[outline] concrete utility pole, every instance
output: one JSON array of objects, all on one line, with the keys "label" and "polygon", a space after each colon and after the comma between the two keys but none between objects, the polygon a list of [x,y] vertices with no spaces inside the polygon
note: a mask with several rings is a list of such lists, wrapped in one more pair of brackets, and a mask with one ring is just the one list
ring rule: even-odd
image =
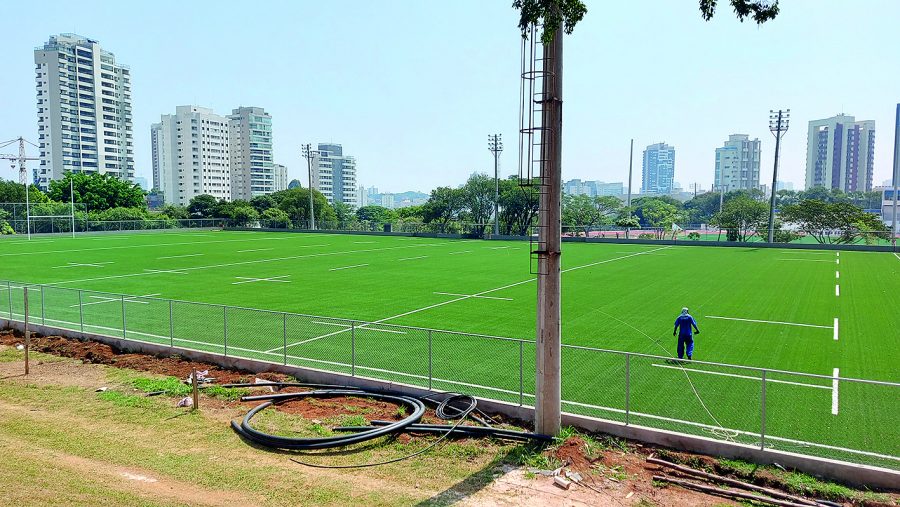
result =
[{"label": "concrete utility pole", "polygon": [[315,230],[315,215],[314,210],[313,187],[312,158],[315,156],[316,152],[311,149],[311,144],[308,143],[302,146],[302,156],[307,159],[308,167],[308,187],[309,201],[310,219],[309,224],[310,230]]},{"label": "concrete utility pole", "polygon": [[633,158],[633,146],[634,142],[633,137],[630,142],[629,170],[628,177],[628,189],[626,205],[627,207],[631,207],[632,185],[632,180]]},{"label": "concrete utility pole", "polygon": [[770,118],[769,127],[776,139],[772,186],[770,190],[770,207],[768,227],[768,243],[774,243],[774,220],[776,193],[777,177],[780,150],[780,139],[788,129],[789,123],[790,109],[784,110],[779,109],[778,111],[770,110]]},{"label": "concrete utility pole", "polygon": [[893,191],[892,228],[892,233],[891,240],[893,241],[898,235],[898,197],[898,186],[900,186],[900,104],[897,104],[896,112],[895,127],[894,160],[893,158],[894,169],[892,177]]},{"label": "concrete utility pole", "polygon": [[561,293],[561,159],[563,42],[564,29],[561,22],[556,28],[552,42],[543,46],[543,91],[541,100],[543,132],[541,146],[541,182],[543,186],[540,198],[539,241],[546,249],[538,254],[538,306],[537,325],[535,426],[538,433],[557,435],[561,426],[561,320],[560,315]]},{"label": "concrete utility pole", "polygon": [[493,235],[498,237],[499,233],[499,154],[503,151],[503,146],[501,138],[501,134],[488,135],[488,149],[493,153],[494,161],[495,183],[494,206],[494,214]]}]

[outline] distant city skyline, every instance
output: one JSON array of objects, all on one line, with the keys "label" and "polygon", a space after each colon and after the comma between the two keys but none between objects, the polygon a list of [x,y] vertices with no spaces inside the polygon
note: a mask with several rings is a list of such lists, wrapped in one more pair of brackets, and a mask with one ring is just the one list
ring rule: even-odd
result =
[{"label": "distant city skyline", "polygon": [[[237,104],[258,104],[280,120],[273,141],[280,162],[288,167],[290,179],[306,180],[299,144],[335,140],[352,147],[364,170],[359,179],[390,191],[459,185],[473,171],[492,173],[492,156],[482,147],[485,133],[504,133],[512,147],[518,130],[519,46],[516,12],[506,4],[463,0],[446,5],[398,1],[370,4],[342,1],[328,2],[311,11],[298,4],[275,1],[259,11],[268,28],[263,51],[255,34],[233,33],[208,53],[208,42],[243,14],[243,6],[202,1],[177,4],[182,15],[172,19],[167,4],[130,4],[111,10],[103,1],[85,0],[77,10],[62,8],[68,4],[52,1],[17,6],[19,16],[39,23],[11,23],[2,33],[4,72],[0,77],[6,107],[0,129],[0,140],[22,136],[37,143],[33,49],[55,34],[74,32],[97,41],[131,69],[134,176],[151,177],[150,124],[178,104],[194,104],[226,112]],[[721,14],[711,22],[701,21],[694,4],[651,0],[588,6],[589,12],[566,43],[563,179],[626,181],[629,137],[640,147],[661,138],[678,147],[679,167],[674,179],[686,188],[714,183],[710,152],[729,133],[742,132],[761,140],[761,181],[770,181],[774,142],[766,130],[768,109],[790,106],[796,126],[785,135],[778,179],[804,186],[806,141],[802,126],[809,121],[847,111],[883,126],[874,150],[873,179],[878,182],[891,177],[893,148],[890,143],[900,70],[883,64],[895,57],[894,21],[900,17],[900,2],[861,0],[851,10],[801,2],[784,3],[778,18],[759,27]],[[839,39],[822,38],[823,26],[861,26],[865,53]],[[667,80],[640,79],[648,60],[659,53],[658,40],[666,40]],[[501,176],[516,173],[517,149],[501,153]],[[834,60],[843,62],[834,86],[821,86],[822,73]],[[602,54],[598,65],[597,50],[625,38],[632,42]],[[755,62],[750,66],[723,67],[720,62],[736,59]],[[156,38],[159,25],[183,36]],[[867,77],[862,86],[846,86],[843,82],[860,75]],[[653,38],[629,37],[637,28],[656,34]],[[0,166],[0,178],[17,179],[15,171]],[[819,40],[815,53],[808,52],[809,40]],[[458,26],[466,25],[468,37],[459,37]],[[390,25],[403,25],[403,31],[383,30]],[[403,145],[403,158],[390,148]],[[296,19],[309,21],[297,32]],[[624,79],[602,79],[607,75],[630,76]],[[303,66],[287,63],[301,57]]]}]

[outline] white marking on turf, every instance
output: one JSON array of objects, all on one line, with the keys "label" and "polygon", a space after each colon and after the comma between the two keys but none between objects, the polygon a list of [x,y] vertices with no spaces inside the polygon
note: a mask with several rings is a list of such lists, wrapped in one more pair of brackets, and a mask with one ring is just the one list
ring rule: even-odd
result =
[{"label": "white marking on turf", "polygon": [[841,278],[840,277],[840,272],[838,271],[835,272],[836,278],[837,279]]},{"label": "white marking on turf", "polygon": [[[161,274],[165,273],[185,275],[187,274],[183,269],[173,270],[144,269],[144,273],[140,273],[139,275],[157,274]],[[71,282],[56,282],[54,283],[49,283],[44,285],[53,285],[67,283]],[[113,275],[107,278],[116,278],[120,276]],[[108,277],[102,277],[98,279],[104,279]],[[121,275],[122,276],[126,275]]]},{"label": "white marking on turf", "polygon": [[836,264],[840,265],[838,264],[840,264],[840,260],[838,257],[836,260]]},{"label": "white marking on turf", "polygon": [[109,264],[113,263],[111,260],[106,262],[90,263],[83,263],[69,262],[65,265],[52,267],[52,269],[64,268],[83,267],[93,267],[102,268]]},{"label": "white marking on turf", "polygon": [[346,266],[334,268],[329,269],[329,271],[334,271],[348,269],[368,266],[369,264],[365,263],[367,264],[362,264]]},{"label": "white marking on turf", "polygon": [[[449,304],[517,286],[536,281],[535,277],[529,279],[490,289],[475,294],[463,296],[446,301],[426,306],[381,319],[368,324],[369,325],[381,323]],[[565,269],[561,271],[563,273],[594,266],[612,262],[671,248],[671,245],[654,249],[599,261],[583,265]],[[346,332],[346,329],[334,332],[297,342],[287,345],[290,347],[325,338]],[[278,348],[269,350],[270,353]],[[365,324],[359,327],[366,326]]]},{"label": "white marking on turf", "polygon": [[235,253],[244,253],[257,252],[274,250],[274,248],[261,248],[259,249],[252,249],[240,250]]},{"label": "white marking on turf", "polygon": [[835,294],[836,296],[840,296],[840,288],[839,284],[836,284],[835,287]]},{"label": "white marking on turf", "polygon": [[834,319],[833,333],[834,341],[838,341],[839,337],[839,320],[836,316]]},{"label": "white marking on turf", "polygon": [[157,260],[182,258],[193,257],[202,256],[206,254],[201,253],[197,253],[195,254],[188,254],[180,255],[168,256],[158,257]]},{"label": "white marking on turf", "polygon": [[70,305],[70,308],[100,304],[112,302],[120,302],[146,304],[150,304],[145,301],[139,301],[135,298],[153,297],[161,295],[160,293],[154,293],[152,294],[147,294],[139,296],[121,297],[112,297],[91,295],[90,298],[95,299],[100,299],[100,301],[96,301],[85,303]]},{"label": "white marking on turf", "polygon": [[291,283],[289,280],[282,280],[292,275],[282,275],[278,276],[264,278],[240,277],[234,277],[242,281],[232,282],[232,284],[239,284],[259,282]]},{"label": "white marking on turf", "polygon": [[831,261],[820,259],[810,259],[790,258],[780,258],[775,260],[784,261],[795,261],[814,262],[829,262]]},{"label": "white marking on turf", "polygon": [[760,323],[773,324],[818,328],[831,329],[831,326],[818,325],[801,323],[778,321],[774,321],[755,319],[737,318],[707,315],[706,315],[703,317],[714,319],[730,320],[739,321]]},{"label": "white marking on turf", "polygon": [[[349,329],[356,327],[356,329],[361,329],[363,325],[359,326],[356,326],[348,324],[338,323],[332,322],[316,321],[312,321],[313,324],[337,326],[343,327]],[[408,334],[404,331],[393,330],[367,327],[365,327],[364,330],[369,331],[373,331],[390,333],[397,334]]]},{"label": "white marking on turf", "polygon": [[420,259],[421,259],[429,257],[424,255],[422,256],[411,257],[398,259],[398,261],[404,261]]},{"label": "white marking on turf", "polygon": [[835,367],[833,371],[832,392],[832,403],[831,412],[833,415],[837,415],[839,410],[839,393],[838,389],[839,375],[839,369]]},{"label": "white marking on turf", "polygon": [[900,258],[900,254],[896,253],[894,253],[894,256],[898,258],[899,260]]},{"label": "white marking on turf", "polygon": [[[761,377],[758,377],[728,373],[702,370],[691,368],[686,370],[695,373],[708,374],[713,375],[761,381]],[[829,386],[811,384],[766,378],[767,382],[784,384],[823,389],[833,389]],[[675,366],[652,363],[651,365],[655,367],[680,370],[685,369],[681,366]]]},{"label": "white marking on turf", "polygon": [[[67,253],[125,249],[140,248],[146,249],[152,245],[140,244],[140,245],[115,246],[109,247],[88,248],[78,249],[56,250],[29,252],[20,252],[2,253],[0,256],[12,256],[44,254]],[[178,246],[189,245],[201,245],[221,243],[241,242],[272,241],[294,239],[293,237],[289,238],[285,237],[280,238],[270,237],[263,237],[263,238],[219,240],[188,242],[166,243],[153,244],[152,247]],[[163,233],[167,235],[172,233]]]},{"label": "white marking on turf", "polygon": [[837,257],[841,256],[840,255],[840,252],[836,252]]},{"label": "white marking on turf", "polygon": [[470,250],[468,251],[462,251],[454,252],[450,252],[449,255],[456,255],[461,254],[472,253],[472,251]]},{"label": "white marking on turf", "polygon": [[442,295],[457,296],[470,297],[484,299],[503,300],[508,301],[512,301],[512,298],[498,297],[485,296],[454,293],[440,292],[432,292],[435,294]]}]

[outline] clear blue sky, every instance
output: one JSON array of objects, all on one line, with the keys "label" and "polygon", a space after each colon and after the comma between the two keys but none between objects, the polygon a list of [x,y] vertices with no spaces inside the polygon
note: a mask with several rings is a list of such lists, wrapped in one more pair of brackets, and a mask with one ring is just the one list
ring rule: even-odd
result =
[{"label": "clear blue sky", "polygon": [[[485,140],[490,132],[503,133],[502,173],[516,172],[520,41],[512,0],[267,2],[158,1],[154,2],[42,1],[7,7],[0,37],[2,48],[0,139],[37,138],[32,50],[54,33],[73,32],[93,38],[132,69],[136,174],[150,179],[149,126],[164,113],[173,113],[177,105],[198,104],[226,114],[239,105],[262,106],[273,115],[276,160],[305,182],[305,163],[298,153],[301,142],[342,142],[346,153],[357,156],[360,182],[386,191],[429,190],[438,185],[459,185],[472,171],[493,171]],[[774,142],[767,129],[769,108],[791,107],[793,124],[785,139],[780,178],[803,185],[807,121],[841,112],[876,121],[875,184],[891,177],[894,105],[900,100],[900,66],[898,62],[900,2],[894,0],[784,0],[780,17],[762,26],[737,22],[725,0],[714,22],[701,21],[696,0],[587,1],[588,15],[565,42],[564,109],[564,179],[626,180],[629,138],[635,137],[638,188],[640,151],[648,144],[664,141],[676,146],[676,180],[686,187],[696,181],[708,188],[713,177],[714,151],[732,133],[745,133],[763,140],[762,180],[770,180]],[[0,177],[15,178],[7,165],[2,165]]]}]

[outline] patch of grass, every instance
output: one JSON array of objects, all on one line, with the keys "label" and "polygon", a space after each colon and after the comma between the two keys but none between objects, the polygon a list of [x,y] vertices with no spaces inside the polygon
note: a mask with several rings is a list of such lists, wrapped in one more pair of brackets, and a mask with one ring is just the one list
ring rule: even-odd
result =
[{"label": "patch of grass", "polygon": [[339,417],[338,422],[338,426],[365,426],[369,425],[369,421],[363,416],[359,414],[344,414]]},{"label": "patch of grass", "polygon": [[759,465],[740,460],[720,459],[718,461],[720,465],[728,471],[744,477],[751,477],[756,472],[759,467]]},{"label": "patch of grass", "polygon": [[837,500],[850,499],[856,496],[856,492],[852,489],[845,486],[829,482],[822,481],[804,473],[789,471],[784,471],[777,469],[773,469],[772,473],[783,480],[787,490],[794,493],[805,494],[815,497],[822,498],[829,500]]},{"label": "patch of grass", "polygon": [[131,380],[130,384],[135,388],[144,392],[158,392],[162,391],[165,395],[176,396],[186,396],[192,393],[192,388],[175,377],[152,378],[139,377]]},{"label": "patch of grass", "polygon": [[[0,363],[11,362],[24,361],[24,350],[18,350],[12,346],[4,346],[0,345]],[[30,360],[33,363],[38,361],[46,363],[64,361],[68,359],[38,352],[32,350],[29,352]]]},{"label": "patch of grass", "polygon": [[141,395],[127,394],[111,390],[98,393],[98,398],[111,403],[118,407],[125,408],[158,409],[160,405],[158,401]]}]

